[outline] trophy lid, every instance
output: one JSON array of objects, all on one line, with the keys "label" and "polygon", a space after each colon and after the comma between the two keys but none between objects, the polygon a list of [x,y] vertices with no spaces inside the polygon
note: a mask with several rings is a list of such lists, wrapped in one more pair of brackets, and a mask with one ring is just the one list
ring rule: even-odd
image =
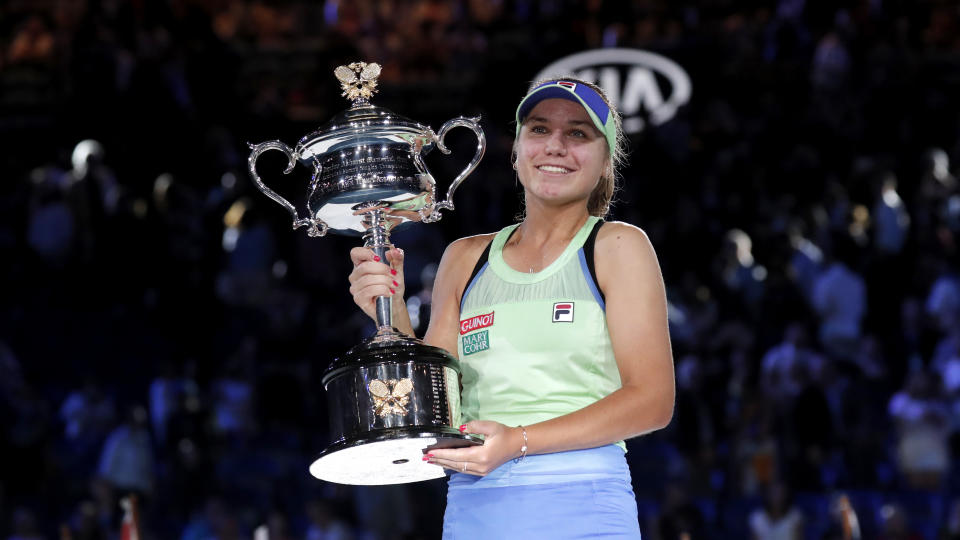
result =
[{"label": "trophy lid", "polygon": [[412,144],[416,150],[425,153],[432,149],[435,136],[432,129],[389,110],[372,104],[369,100],[376,93],[381,67],[375,63],[356,62],[345,66],[338,66],[334,72],[343,90],[342,95],[351,101],[351,107],[337,114],[327,124],[299,139],[296,151],[303,158],[312,158],[331,152],[363,145],[402,143]]},{"label": "trophy lid", "polygon": [[[440,219],[440,210],[453,210],[452,194],[465,177],[474,170],[485,150],[485,137],[475,119],[460,117],[446,121],[436,133],[429,127],[370,103],[380,71],[379,65],[360,62],[338,67],[335,72],[343,88],[343,95],[351,99],[351,107],[334,116],[328,123],[300,139],[294,149],[279,141],[269,141],[254,145],[248,161],[249,172],[260,190],[292,214],[294,229],[307,226],[309,236],[322,236],[329,232],[352,235],[368,233],[374,229],[387,231],[414,221],[434,222]],[[256,172],[256,159],[267,150],[281,150],[288,159],[285,175],[299,163],[313,171],[308,187],[307,202],[308,217],[301,218],[297,206],[267,187]],[[436,182],[422,158],[436,146],[445,154],[451,153],[444,143],[445,134],[455,127],[466,127],[473,131],[478,141],[477,150],[472,160],[448,186],[446,200],[438,200]]]}]

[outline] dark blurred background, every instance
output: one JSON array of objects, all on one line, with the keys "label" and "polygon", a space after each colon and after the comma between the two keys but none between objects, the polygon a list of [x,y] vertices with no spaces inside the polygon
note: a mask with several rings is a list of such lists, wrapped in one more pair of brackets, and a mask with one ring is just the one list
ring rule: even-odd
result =
[{"label": "dark blurred background", "polygon": [[[57,538],[62,525],[76,539],[114,539],[119,532],[119,496],[139,494],[144,538],[248,539],[257,525],[268,524],[271,540],[439,538],[445,482],[360,489],[318,482],[306,472],[312,457],[330,442],[321,374],[328,363],[372,330],[348,295],[349,250],[358,238],[313,238],[291,230],[287,212],[256,191],[246,171],[247,143],[279,138],[290,145],[346,107],[331,69],[358,59],[384,65],[377,104],[434,127],[457,115],[482,115],[489,151],[441,222],[394,234],[394,242],[406,249],[409,308],[421,326],[429,310],[431,275],[446,243],[458,237],[498,229],[513,222],[519,207],[509,156],[514,108],[537,71],[561,56],[611,45],[655,52],[678,62],[693,80],[693,98],[672,120],[630,137],[631,158],[612,217],[644,227],[658,251],[667,288],[678,385],[677,410],[670,428],[627,443],[644,538],[841,538],[840,500],[850,500],[864,538],[960,538],[960,190],[954,175],[960,152],[960,14],[957,2],[933,0],[478,1],[6,0],[0,7],[0,427],[0,534],[9,539]],[[283,158],[273,152],[260,159],[261,175],[292,200],[305,195],[309,171],[282,176]],[[470,158],[470,133],[461,129],[454,156],[429,155],[426,163],[444,186]],[[776,527],[799,533],[776,537]]]}]

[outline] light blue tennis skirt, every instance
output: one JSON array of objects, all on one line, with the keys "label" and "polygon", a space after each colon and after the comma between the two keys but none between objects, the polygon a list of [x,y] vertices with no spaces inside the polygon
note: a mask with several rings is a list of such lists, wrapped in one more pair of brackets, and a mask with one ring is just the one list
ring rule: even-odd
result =
[{"label": "light blue tennis skirt", "polygon": [[444,519],[443,536],[445,540],[504,539],[579,539],[583,538],[640,539],[637,506],[623,449],[614,444],[598,448],[552,454],[532,455],[517,463],[510,460],[485,477],[455,472],[449,479],[446,511]]}]

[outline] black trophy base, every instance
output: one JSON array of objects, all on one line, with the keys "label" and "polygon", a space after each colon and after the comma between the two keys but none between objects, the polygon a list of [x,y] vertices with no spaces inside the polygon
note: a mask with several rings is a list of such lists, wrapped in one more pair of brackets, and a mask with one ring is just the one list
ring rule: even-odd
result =
[{"label": "black trophy base", "polygon": [[335,443],[322,452],[310,466],[309,471],[316,478],[330,482],[354,485],[381,485],[409,483],[439,478],[445,475],[443,468],[438,465],[427,463],[422,458],[430,450],[440,448],[453,448],[480,445],[484,443],[480,437],[462,433],[451,427],[409,427],[378,430]]}]

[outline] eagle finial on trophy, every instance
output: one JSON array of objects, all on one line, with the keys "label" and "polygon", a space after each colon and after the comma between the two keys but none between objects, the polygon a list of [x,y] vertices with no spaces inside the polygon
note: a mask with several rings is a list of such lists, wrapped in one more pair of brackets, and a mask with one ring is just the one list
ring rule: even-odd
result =
[{"label": "eagle finial on trophy", "polygon": [[334,70],[334,74],[341,83],[343,91],[341,95],[352,101],[356,106],[358,101],[365,101],[372,97],[376,91],[378,78],[381,72],[381,66],[376,63],[355,62],[348,65],[341,65]]}]

